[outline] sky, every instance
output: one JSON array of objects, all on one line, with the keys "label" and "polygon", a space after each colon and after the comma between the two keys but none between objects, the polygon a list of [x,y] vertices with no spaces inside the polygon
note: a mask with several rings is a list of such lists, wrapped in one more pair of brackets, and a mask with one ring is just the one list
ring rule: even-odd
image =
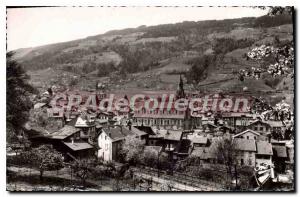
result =
[{"label": "sky", "polygon": [[37,46],[54,43],[68,41],[104,33],[110,30],[139,27],[141,25],[146,25],[148,26],[162,24],[183,22],[184,21],[219,20],[223,19],[247,17],[258,17],[266,14],[268,10],[240,7],[57,7],[49,8],[11,8],[7,9],[7,47],[8,51],[17,49]]}]

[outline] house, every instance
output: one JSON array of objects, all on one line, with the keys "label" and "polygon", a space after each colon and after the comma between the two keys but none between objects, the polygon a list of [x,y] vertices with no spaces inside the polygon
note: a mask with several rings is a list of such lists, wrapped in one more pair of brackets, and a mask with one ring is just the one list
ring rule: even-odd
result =
[{"label": "house", "polygon": [[248,129],[244,131],[237,134],[232,137],[235,138],[239,138],[251,140],[255,140],[257,141],[262,140],[266,141],[269,139],[265,136],[263,136],[259,134],[260,133],[254,131],[250,129]]},{"label": "house", "polygon": [[187,157],[191,154],[193,148],[192,143],[190,140],[186,139],[182,139],[178,147],[174,153],[174,158],[175,160],[179,159],[183,159]]},{"label": "house", "polygon": [[266,141],[259,141],[256,143],[257,151],[255,157],[256,157],[255,162],[256,166],[265,165],[272,165],[272,157],[273,155],[272,144]]},{"label": "house", "polygon": [[47,108],[47,114],[49,119],[52,120],[56,121],[59,125],[61,127],[63,127],[65,125],[65,121],[64,112],[62,108]]},{"label": "house", "polygon": [[291,140],[286,143],[286,144],[288,156],[288,161],[286,163],[289,165],[286,167],[289,167],[289,169],[293,168],[294,164],[294,158],[295,154],[294,149],[294,141]]},{"label": "house", "polygon": [[268,123],[271,127],[273,132],[278,131],[278,132],[282,132],[285,126],[282,121],[275,121],[269,120],[265,122]]},{"label": "house", "polygon": [[200,147],[194,146],[192,151],[191,153],[191,157],[194,157],[199,164],[205,163],[212,164],[216,164],[218,161],[218,156],[217,149],[219,141],[214,138],[211,141],[209,146],[207,147]]},{"label": "house", "polygon": [[273,160],[275,168],[275,171],[280,173],[284,173],[286,169],[286,162],[288,159],[287,150],[287,146],[286,148],[285,144],[279,145],[273,145],[272,143],[273,153]]},{"label": "house", "polygon": [[176,150],[180,144],[182,138],[183,132],[181,131],[174,131],[166,130],[162,130],[160,131],[159,131],[158,135],[163,136],[163,140],[164,150],[167,151],[171,152]]},{"label": "house", "polygon": [[75,125],[75,127],[80,129],[80,138],[86,141],[86,142],[93,143],[95,139],[96,135],[96,125],[94,119],[89,116],[89,115],[83,114],[77,118]]},{"label": "house", "polygon": [[264,122],[261,120],[257,120],[253,122],[248,125],[247,128],[259,133],[262,135],[266,135],[270,133],[271,133],[271,128],[270,124],[266,123],[268,122]]},{"label": "house", "polygon": [[223,126],[219,126],[217,129],[218,131],[223,133],[224,134],[233,134],[234,132],[234,128],[230,126],[226,125],[221,125]]},{"label": "house", "polygon": [[255,165],[255,161],[256,145],[255,140],[249,139],[238,138],[234,138],[234,148],[236,151],[235,156],[237,163],[241,166],[245,166],[243,165],[249,166],[253,166]]},{"label": "house", "polygon": [[269,121],[265,121],[270,125],[271,129],[271,131],[273,138],[280,139],[280,140],[284,139],[285,133],[285,126],[282,121],[277,121],[267,120]]},{"label": "house", "polygon": [[148,143],[151,146],[161,146],[163,149],[163,151],[168,153],[171,159],[172,158],[176,158],[179,152],[183,153],[182,157],[187,156],[187,155],[189,151],[190,141],[184,143],[181,146],[183,134],[183,131],[173,130],[157,130],[155,134],[156,135],[149,135],[148,138],[149,138]]},{"label": "house", "polygon": [[90,144],[86,142],[76,142],[73,141],[69,142],[63,142],[66,148],[68,153],[67,152],[68,157],[70,154],[72,158],[72,156],[80,159],[90,157],[94,155],[95,153],[94,148],[95,147]]},{"label": "house", "polygon": [[134,133],[136,137],[144,142],[144,144],[147,144],[148,138],[148,134],[141,130],[137,128],[130,125],[125,128],[127,128],[132,132]]},{"label": "house", "polygon": [[207,137],[200,136],[190,135],[189,134],[188,139],[192,142],[192,146],[195,147],[208,147],[210,143]]},{"label": "house", "polygon": [[153,130],[156,130],[149,126],[133,126],[136,128],[148,134],[149,135],[155,135],[155,131]]},{"label": "house", "polygon": [[208,123],[210,122],[207,123],[202,125],[203,131],[206,133],[214,133],[215,131],[218,127],[219,126],[212,124],[214,123]]},{"label": "house", "polygon": [[66,125],[58,131],[51,134],[51,138],[56,140],[60,140],[71,141],[71,138],[73,138],[73,140],[79,140],[80,138],[80,129],[69,125]]},{"label": "house", "polygon": [[252,121],[256,118],[255,115],[248,112],[225,112],[223,113],[222,114],[222,119],[230,126],[240,131],[241,130],[245,130],[245,129],[250,123]]},{"label": "house", "polygon": [[114,160],[117,161],[122,145],[123,142],[127,137],[134,136],[141,139],[147,134],[139,130],[138,133],[136,128],[135,127],[134,131],[129,128],[127,128],[123,126],[117,125],[113,125],[115,126],[108,126],[101,129],[101,132],[98,137],[98,158],[102,158],[105,161],[110,161]]},{"label": "house", "polygon": [[66,125],[58,131],[54,132],[49,136],[49,140],[50,140],[52,145],[59,151],[63,153],[66,157],[68,159],[72,159],[73,157],[80,158],[92,157],[95,153],[93,145],[86,142],[81,139],[81,135],[80,134],[81,130],[80,129],[70,125]]}]

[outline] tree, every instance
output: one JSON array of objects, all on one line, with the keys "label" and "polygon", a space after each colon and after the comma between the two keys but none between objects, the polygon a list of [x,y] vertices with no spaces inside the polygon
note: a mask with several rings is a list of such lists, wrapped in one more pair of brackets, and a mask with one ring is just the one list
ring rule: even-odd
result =
[{"label": "tree", "polygon": [[[259,79],[262,72],[266,72],[270,74],[275,77],[287,74],[293,78],[294,72],[294,49],[293,45],[294,45],[293,41],[281,45],[280,40],[277,38],[274,46],[262,45],[254,48],[249,51],[247,55],[247,59],[251,59],[259,62],[261,67],[257,71],[256,68],[252,68],[252,70],[244,71],[240,71],[239,75],[241,80],[245,77],[253,77]],[[289,7],[269,6],[269,10],[268,15],[271,16],[276,16],[280,15],[281,16],[286,15],[291,16],[294,12],[293,7]],[[267,69],[263,68],[263,64],[268,64]],[[266,9],[266,7],[259,7],[262,9]]]},{"label": "tree", "polygon": [[30,100],[29,95],[34,92],[34,88],[28,83],[29,77],[25,72],[21,65],[16,62],[13,58],[13,54],[14,53],[10,52],[6,54],[6,65],[7,69],[6,74],[6,80],[7,78],[6,86],[7,110],[6,114],[7,136],[12,136],[8,133],[13,133],[19,135],[22,130],[24,125],[28,120],[29,115],[29,111],[32,107],[32,103]]},{"label": "tree", "polygon": [[219,141],[216,148],[216,155],[219,161],[220,161],[225,164],[228,174],[231,174],[232,170],[232,168],[236,163],[235,159],[236,157],[236,146],[233,139],[229,138],[230,139],[225,138],[225,139]]},{"label": "tree", "polygon": [[142,160],[142,156],[144,148],[144,142],[136,137],[137,136],[129,136],[131,137],[127,137],[122,145],[122,148],[121,153],[125,159],[125,161],[132,165],[140,164]]},{"label": "tree", "polygon": [[144,151],[142,157],[142,163],[147,166],[152,167],[157,167],[158,158],[159,154],[159,152],[153,149],[147,149],[145,150]]},{"label": "tree", "polygon": [[80,160],[74,160],[74,162],[72,164],[72,168],[74,171],[75,176],[79,178],[81,181],[83,186],[85,187],[86,183],[86,180],[91,172],[95,172],[93,171],[93,167],[95,167],[95,161],[91,159],[84,159]]},{"label": "tree", "polygon": [[25,161],[26,161],[33,167],[39,169],[40,173],[40,179],[42,182],[44,170],[45,171],[49,171],[58,170],[64,167],[64,163],[63,162],[64,158],[61,153],[60,153],[54,149],[51,145],[42,145],[42,146],[35,148],[30,151],[23,153],[23,157]]},{"label": "tree", "polygon": [[[289,6],[284,7],[278,6],[268,6],[269,9],[268,14],[269,16],[284,15],[284,14],[287,15],[292,15],[294,10],[293,11],[293,7]],[[266,9],[266,7],[260,6],[259,7],[259,8],[264,9]]]}]

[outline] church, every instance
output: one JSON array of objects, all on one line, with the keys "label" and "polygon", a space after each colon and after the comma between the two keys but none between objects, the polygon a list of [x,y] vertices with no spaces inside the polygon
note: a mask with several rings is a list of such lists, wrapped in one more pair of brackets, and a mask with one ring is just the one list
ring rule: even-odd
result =
[{"label": "church", "polygon": [[172,101],[172,106],[168,108],[166,104],[165,107],[161,107],[159,102],[158,108],[154,109],[147,109],[143,108],[136,111],[134,111],[133,119],[133,125],[140,126],[149,126],[154,127],[158,129],[183,130],[190,130],[192,126],[192,122],[189,108],[187,107],[185,111],[179,110],[176,109],[174,104],[177,99],[186,98],[186,95],[183,86],[184,86],[183,81],[181,75],[180,76],[180,80],[177,91],[176,92],[176,96]]}]

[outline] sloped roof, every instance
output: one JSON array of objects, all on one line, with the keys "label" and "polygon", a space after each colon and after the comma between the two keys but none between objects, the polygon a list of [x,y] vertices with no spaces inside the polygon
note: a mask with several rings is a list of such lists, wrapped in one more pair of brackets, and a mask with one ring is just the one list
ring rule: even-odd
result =
[{"label": "sloped roof", "polygon": [[238,138],[234,138],[234,142],[235,148],[236,150],[245,151],[256,151],[256,147],[255,140],[246,139]]},{"label": "sloped roof", "polygon": [[287,150],[286,146],[278,146],[274,145],[276,146],[273,145],[273,151],[276,156],[280,158],[287,158]]},{"label": "sloped roof", "polygon": [[93,125],[94,124],[90,122],[86,119],[80,116],[77,118],[77,120],[75,126],[76,127],[89,127]]},{"label": "sloped roof", "polygon": [[176,141],[180,141],[183,133],[182,131],[165,130],[159,130],[156,136],[160,136],[164,138],[166,140]]},{"label": "sloped roof", "polygon": [[199,157],[201,159],[210,159],[215,158],[217,157],[216,148],[213,144],[212,146],[208,147],[195,147],[192,152],[191,155],[197,157]]},{"label": "sloped roof", "polygon": [[152,127],[146,126],[133,126],[136,128],[140,130],[145,132],[146,133],[150,135],[155,135],[154,131],[153,131]]},{"label": "sloped roof", "polygon": [[64,144],[74,151],[77,151],[87,149],[91,149],[94,147],[88,143],[84,142],[73,142],[75,143],[69,142],[64,142]]},{"label": "sloped roof", "polygon": [[252,122],[249,124],[249,126],[252,125],[259,123],[267,125],[270,127],[270,124],[267,122],[265,122],[261,120],[256,120]]},{"label": "sloped roof", "polygon": [[105,127],[102,129],[112,140],[113,141],[117,141],[125,139],[125,137],[130,136],[136,135],[135,134],[135,133],[126,128],[122,126],[116,126],[112,127]]},{"label": "sloped roof", "polygon": [[66,125],[58,131],[51,134],[51,135],[53,139],[65,139],[65,138],[74,134],[79,131],[81,130],[72,126]]},{"label": "sloped roof", "polygon": [[133,126],[131,126],[131,130],[134,134],[138,136],[142,136],[147,135],[147,133]]},{"label": "sloped roof", "polygon": [[194,143],[199,144],[207,144],[208,140],[208,138],[206,137],[198,136],[200,137],[196,136],[198,137],[195,136],[193,136],[189,139]]},{"label": "sloped roof", "polygon": [[273,121],[269,120],[265,122],[267,123],[272,127],[283,127],[284,126],[282,122],[283,121]]},{"label": "sloped roof", "polygon": [[264,155],[273,155],[272,146],[272,144],[268,142],[264,141],[259,141],[256,143],[257,149],[257,154]]},{"label": "sloped roof", "polygon": [[250,129],[248,129],[244,131],[237,134],[233,136],[234,138],[244,134],[250,132],[258,136],[260,135],[260,134]]},{"label": "sloped roof", "polygon": [[208,126],[216,128],[219,127],[215,125],[212,123],[208,122],[202,125],[204,126]]}]

